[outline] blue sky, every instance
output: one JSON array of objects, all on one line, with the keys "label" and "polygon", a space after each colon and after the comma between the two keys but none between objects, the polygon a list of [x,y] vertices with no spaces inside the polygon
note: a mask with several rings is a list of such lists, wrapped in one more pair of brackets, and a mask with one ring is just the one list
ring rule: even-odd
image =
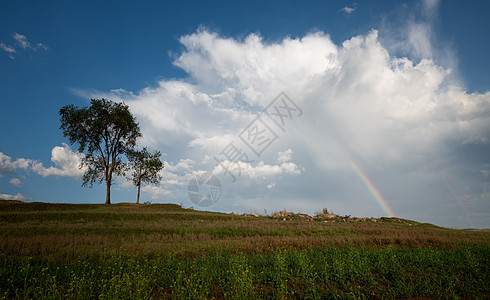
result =
[{"label": "blue sky", "polygon": [[[309,1],[266,1],[221,2],[183,1],[164,3],[154,1],[124,2],[76,1],[17,1],[1,4],[0,15],[0,156],[0,194],[5,198],[50,202],[104,203],[103,186],[82,189],[75,147],[67,145],[59,129],[58,108],[68,104],[87,106],[91,98],[107,97],[128,104],[140,123],[144,137],[139,144],[165,153],[166,168],[161,186],[143,189],[142,201],[181,203],[185,206],[195,205],[187,197],[187,184],[193,175],[208,171],[219,177],[223,186],[223,196],[209,209],[218,211],[259,212],[285,209],[310,213],[327,206],[337,213],[361,216],[384,216],[394,212],[397,216],[456,228],[490,227],[490,96],[489,92],[490,48],[487,1],[426,1]],[[271,124],[279,139],[259,157],[233,182],[214,158],[231,142],[247,150],[239,135],[257,116],[270,121],[262,111],[282,90],[304,113],[291,121],[285,132]],[[119,178],[113,188],[113,202],[133,202],[137,191]]]}]

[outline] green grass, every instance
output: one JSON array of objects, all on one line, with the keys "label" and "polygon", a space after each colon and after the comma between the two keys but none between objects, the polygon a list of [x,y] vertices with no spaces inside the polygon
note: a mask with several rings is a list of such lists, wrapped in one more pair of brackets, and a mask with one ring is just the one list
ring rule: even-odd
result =
[{"label": "green grass", "polygon": [[206,255],[185,259],[170,255],[151,258],[115,253],[94,259],[83,259],[67,261],[49,261],[34,257],[0,259],[0,297],[11,298],[67,298],[138,298],[142,299],[157,298],[195,299],[204,298],[248,299],[261,298],[286,298],[311,299],[334,298],[344,299],[387,298],[396,299],[420,296],[440,298],[489,297],[490,249],[397,249],[389,247],[381,250],[335,249],[293,250],[277,249],[272,252],[234,255],[222,254]]},{"label": "green grass", "polygon": [[490,298],[490,233],[447,229],[411,221],[387,218],[374,223],[354,223],[275,219],[271,217],[243,217],[217,213],[186,210],[176,205],[67,205],[38,203],[16,204],[0,201],[0,299],[159,299],[258,299],[399,299],[410,298],[475,299]]}]

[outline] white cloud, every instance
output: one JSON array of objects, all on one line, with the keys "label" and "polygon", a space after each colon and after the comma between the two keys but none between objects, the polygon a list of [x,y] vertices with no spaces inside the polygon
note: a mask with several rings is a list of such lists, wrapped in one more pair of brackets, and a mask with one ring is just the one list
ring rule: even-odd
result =
[{"label": "white cloud", "polygon": [[42,163],[37,163],[32,166],[32,170],[44,177],[51,176],[58,176],[73,177],[78,179],[82,177],[84,170],[79,168],[81,160],[83,156],[77,152],[73,152],[67,144],[63,143],[63,147],[57,146],[52,149],[51,156],[51,160],[55,166],[51,166],[48,168],[44,167]]},{"label": "white cloud", "polygon": [[265,164],[262,160],[255,165],[241,161],[233,162],[226,160],[215,166],[212,173],[216,175],[226,175],[230,171],[235,174],[241,173],[241,177],[255,178],[262,179],[270,177],[274,177],[283,174],[293,175],[297,175],[301,174],[302,170],[299,166],[291,162],[287,163],[286,162],[278,165],[273,165]]},{"label": "white cloud", "polygon": [[[51,176],[60,176],[73,177],[79,179],[83,175],[84,169],[80,170],[79,167],[83,155],[77,152],[73,152],[67,144],[63,143],[63,147],[55,146],[51,152],[51,160],[55,165],[47,168],[43,166],[44,165],[36,160],[21,158],[14,160],[0,151],[0,174],[15,174],[18,169],[26,171],[30,171],[31,170],[44,177]],[[18,178],[11,178],[10,183],[18,186],[22,184]]]},{"label": "white cloud", "polygon": [[9,57],[12,59],[14,58],[13,54],[16,52],[14,48],[3,43],[0,43],[0,49],[4,50],[5,52],[9,53]]},{"label": "white cloud", "polygon": [[[27,50],[36,51],[40,49],[45,51],[49,50],[49,46],[43,43],[39,42],[35,43],[35,47],[30,43],[25,35],[14,32],[12,36],[12,37],[17,43],[19,47],[23,50]],[[9,57],[14,60],[14,54],[18,51],[12,46],[7,45],[2,42],[0,42],[0,49],[4,50],[5,52],[9,53]]]},{"label": "white cloud", "polygon": [[[142,188],[142,192],[149,194],[152,200],[165,199],[173,198],[174,197],[172,193],[170,191],[159,186],[154,186],[148,185],[150,186],[143,186]],[[140,196],[140,201],[145,201],[142,194],[142,196]]]},{"label": "white cloud", "polygon": [[423,0],[422,2],[423,8],[423,12],[428,15],[431,16],[437,12],[438,7],[440,3],[440,0]]},{"label": "white cloud", "polygon": [[409,25],[408,39],[413,49],[414,53],[417,57],[428,58],[433,57],[432,48],[431,35],[431,28],[428,24],[422,23],[413,23]]},{"label": "white cloud", "polygon": [[349,14],[355,11],[356,9],[357,3],[354,3],[351,7],[347,6],[343,7],[340,11],[342,11],[348,14]]},{"label": "white cloud", "polygon": [[199,148],[197,149],[206,153],[210,153],[217,154],[221,151],[235,139],[235,136],[230,134],[223,135],[217,135],[210,137],[199,137],[194,139],[189,142],[189,146],[195,148]]},{"label": "white cloud", "polygon": [[226,107],[230,109],[242,111],[258,106],[259,109],[269,103],[282,90],[304,89],[304,85],[309,83],[314,76],[335,67],[335,61],[330,58],[337,53],[337,48],[326,35],[320,32],[309,34],[302,38],[292,39],[287,37],[279,43],[266,44],[259,35],[251,34],[242,41],[220,37],[215,33],[202,30],[197,33],[185,36],[179,39],[186,49],[174,64],[189,73],[197,83],[196,89],[208,94],[212,104]]},{"label": "white cloud", "polygon": [[[386,48],[390,51],[392,55],[405,56],[409,56],[414,61],[425,59],[430,59],[438,62],[448,68],[454,69],[458,66],[456,55],[449,43],[438,38],[437,31],[434,29],[437,18],[438,9],[440,2],[439,0],[420,0],[422,1],[411,3],[410,6],[416,7],[416,10],[407,9],[407,5],[403,5],[404,9],[399,10],[391,15],[392,22],[386,20],[389,16],[384,17],[385,21],[384,27],[380,30],[382,39]],[[393,26],[393,22],[400,24],[397,26]]]},{"label": "white cloud", "polygon": [[17,195],[1,194],[0,195],[0,199],[5,200],[12,200],[23,201],[27,201],[32,200],[32,198],[24,195],[20,193],[15,194]]},{"label": "white cloud", "polygon": [[9,182],[9,183],[18,187],[22,186],[24,184],[17,178],[11,178]]},{"label": "white cloud", "polygon": [[40,42],[36,43],[35,46],[32,46],[30,42],[28,40],[26,36],[18,33],[14,32],[13,37],[14,40],[16,40],[22,49],[30,49],[35,51],[39,49],[45,50],[45,51],[49,50],[49,46],[46,45]]},{"label": "white cloud", "polygon": [[191,159],[186,158],[188,159],[182,159],[177,163],[173,165],[171,163],[167,162],[164,163],[164,169],[161,171],[174,172],[180,172],[178,173],[184,172],[188,172],[192,170],[194,165],[197,164]]},{"label": "white cloud", "polygon": [[287,149],[287,150],[283,152],[279,152],[276,154],[276,158],[277,162],[282,163],[284,163],[290,161],[292,157],[293,152],[291,149]]},{"label": "white cloud", "polygon": [[193,160],[189,159],[181,159],[180,161],[174,164],[166,161],[164,163],[164,169],[159,172],[162,177],[161,185],[167,189],[172,189],[179,188],[183,187],[187,185],[191,177],[198,172],[202,172],[198,168]]},{"label": "white cloud", "polygon": [[13,47],[3,44],[5,43],[0,43],[0,49],[4,50],[6,52],[11,53],[15,53],[15,49]]},{"label": "white cloud", "polygon": [[0,152],[0,174],[2,173],[11,174],[15,173],[16,168],[17,169],[21,169],[26,170],[30,168],[30,167],[35,161],[28,159],[20,158],[13,161],[11,157],[4,154],[4,153]]},{"label": "white cloud", "polygon": [[[336,47],[325,34],[319,33],[310,34],[301,39],[292,40],[288,38],[278,44],[264,44],[257,35],[251,35],[242,42],[231,39],[220,38],[217,34],[202,31],[180,39],[187,48],[175,63],[190,73],[196,80],[196,85],[175,81],[161,81],[157,88],[146,88],[140,94],[119,98],[128,102],[139,119],[149,142],[166,144],[185,135],[189,146],[203,150],[213,155],[231,141],[255,115],[253,108],[266,106],[282,87],[309,112],[309,118],[316,118],[309,125],[331,134],[327,139],[338,138],[344,145],[383,157],[385,152],[398,146],[388,147],[379,140],[394,138],[400,133],[404,133],[401,144],[410,144],[414,147],[426,147],[456,133],[448,125],[452,125],[466,131],[476,129],[465,121],[455,122],[455,118],[470,118],[478,113],[480,122],[486,119],[484,113],[488,106],[488,94],[468,94],[456,86],[444,87],[443,82],[450,71],[435,64],[432,60],[426,59],[417,63],[407,58],[390,57],[389,52],[379,43],[376,30],[365,36],[358,36],[344,42],[340,48]],[[432,122],[432,128],[424,128],[428,122]],[[220,93],[209,93],[210,89]],[[322,139],[312,139],[316,142]]]},{"label": "white cloud", "polygon": [[26,49],[31,48],[31,44],[30,43],[25,35],[19,34],[15,32],[14,31],[13,38],[13,39],[17,41],[21,47],[21,48]]},{"label": "white cloud", "polygon": [[36,45],[36,49],[41,49],[46,51],[49,50],[49,46],[42,43],[37,43]]}]

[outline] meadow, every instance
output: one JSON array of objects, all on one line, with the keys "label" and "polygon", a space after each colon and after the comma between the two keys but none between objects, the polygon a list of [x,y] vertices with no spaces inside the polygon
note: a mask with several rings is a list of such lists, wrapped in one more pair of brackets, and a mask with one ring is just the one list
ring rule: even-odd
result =
[{"label": "meadow", "polygon": [[276,218],[270,216],[250,217],[185,209],[173,204],[134,205],[127,204],[109,205],[23,203],[0,201],[0,298],[12,299],[235,299],[434,299],[484,299],[490,296],[490,233],[449,229],[396,218],[382,218],[372,222],[346,222],[341,218],[308,220],[296,217]]}]

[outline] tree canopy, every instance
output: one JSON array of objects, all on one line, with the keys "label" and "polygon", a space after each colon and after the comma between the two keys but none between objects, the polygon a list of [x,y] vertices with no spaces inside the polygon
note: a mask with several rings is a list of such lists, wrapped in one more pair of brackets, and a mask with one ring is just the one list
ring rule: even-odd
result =
[{"label": "tree canopy", "polygon": [[139,151],[133,150],[128,152],[128,161],[129,167],[133,170],[132,174],[127,178],[132,181],[134,185],[138,187],[137,200],[137,204],[139,204],[140,194],[140,189],[142,184],[150,184],[157,185],[160,183],[161,177],[158,172],[164,168],[164,166],[160,159],[161,154],[158,150],[154,153],[149,153],[146,147]]},{"label": "tree canopy", "polygon": [[110,204],[110,190],[113,175],[124,175],[126,165],[121,158],[135,148],[137,139],[141,136],[140,127],[126,104],[116,102],[106,99],[92,99],[89,107],[85,107],[79,108],[73,105],[68,105],[61,108],[59,112],[61,124],[60,128],[71,144],[79,143],[78,152],[86,154],[82,159],[80,167],[86,166],[87,169],[83,176],[83,182],[82,186],[87,186],[92,187],[94,183],[101,183],[105,180],[107,189],[106,198],[106,204]]}]

